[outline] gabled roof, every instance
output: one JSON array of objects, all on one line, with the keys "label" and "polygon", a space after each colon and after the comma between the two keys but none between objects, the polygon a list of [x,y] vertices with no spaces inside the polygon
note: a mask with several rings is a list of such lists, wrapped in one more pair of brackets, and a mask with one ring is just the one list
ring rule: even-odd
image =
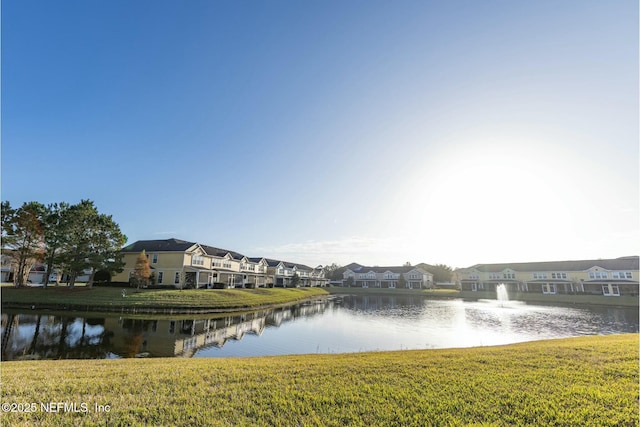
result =
[{"label": "gabled roof", "polygon": [[121,252],[140,252],[144,250],[147,252],[184,252],[196,244],[197,243],[171,238],[173,239],[157,240],[139,240],[121,249]]},{"label": "gabled roof", "polygon": [[289,263],[292,267],[296,267],[297,270],[303,270],[310,271],[314,269],[306,265],[295,263]]},{"label": "gabled roof", "polygon": [[284,262],[277,260],[265,258],[265,262],[266,261],[268,266],[271,267],[275,267],[282,263],[284,264]]},{"label": "gabled roof", "polygon": [[594,267],[599,267],[608,270],[617,270],[626,271],[639,269],[639,256],[631,256],[613,259],[584,260],[564,261],[532,262],[522,263],[478,264],[468,268],[474,268],[481,272],[501,272],[506,269],[509,268],[515,271],[528,272],[534,272],[538,271],[542,272],[559,271],[586,271]]},{"label": "gabled roof", "polygon": [[245,256],[236,252],[224,249],[219,248],[206,245],[200,245],[205,251],[209,255],[219,257],[223,257],[227,254],[231,255],[231,257],[238,260],[242,259]]},{"label": "gabled roof", "polygon": [[364,266],[361,265],[357,263],[351,263],[343,267],[345,270],[348,269],[355,272],[359,272]]},{"label": "gabled roof", "polygon": [[[312,268],[302,264],[272,259],[264,258],[268,265],[270,267],[275,267],[282,263],[286,268],[291,269],[310,271],[314,269]],[[259,260],[264,259],[262,258],[253,258],[255,259],[259,261]]]}]

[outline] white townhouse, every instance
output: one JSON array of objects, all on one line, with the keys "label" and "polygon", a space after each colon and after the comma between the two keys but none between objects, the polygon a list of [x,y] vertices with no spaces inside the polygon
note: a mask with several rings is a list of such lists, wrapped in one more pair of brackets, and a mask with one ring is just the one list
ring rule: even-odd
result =
[{"label": "white townhouse", "polygon": [[349,286],[367,288],[394,288],[421,289],[431,289],[434,287],[433,274],[419,267],[404,266],[369,267],[353,263],[349,265],[343,273],[343,277],[342,286]]},{"label": "white townhouse", "polygon": [[629,256],[612,259],[534,262],[503,264],[478,264],[468,268],[458,270],[454,273],[462,291],[481,292],[495,292],[497,285],[504,284],[509,292],[522,293],[561,294],[584,294],[608,296],[639,296],[639,256]]}]

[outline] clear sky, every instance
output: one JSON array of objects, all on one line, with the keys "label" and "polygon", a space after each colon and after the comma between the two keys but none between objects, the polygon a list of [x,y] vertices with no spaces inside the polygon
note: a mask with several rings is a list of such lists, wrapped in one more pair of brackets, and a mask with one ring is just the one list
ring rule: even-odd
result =
[{"label": "clear sky", "polygon": [[376,266],[423,262],[465,267],[478,263],[607,258],[639,254],[639,214],[638,1],[600,1],[313,1],[3,0],[2,5],[2,198],[16,206],[31,200],[43,202],[93,200],[101,212],[112,215],[130,241],[176,237],[238,251],[249,256],[264,256],[312,265],[357,262]]}]

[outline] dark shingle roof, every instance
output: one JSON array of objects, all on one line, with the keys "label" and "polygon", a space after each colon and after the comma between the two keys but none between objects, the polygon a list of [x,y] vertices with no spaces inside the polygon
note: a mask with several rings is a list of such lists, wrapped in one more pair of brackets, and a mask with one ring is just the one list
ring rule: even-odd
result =
[{"label": "dark shingle roof", "polygon": [[372,271],[376,273],[383,273],[389,271],[395,273],[400,273],[405,274],[420,267],[414,266],[383,266],[381,267],[377,266],[373,267],[365,266],[359,264],[353,263],[346,266],[345,271],[347,268],[357,273],[366,273]]},{"label": "dark shingle roof", "polygon": [[234,259],[238,259],[239,260],[241,259],[245,256],[241,254],[233,251],[214,247],[206,245],[201,244],[200,246],[203,248],[208,255],[220,257],[224,257],[227,253],[231,255]]},{"label": "dark shingle roof", "polygon": [[[308,270],[310,271],[314,269],[310,267],[302,264],[279,260],[264,258],[267,263],[269,267],[274,267],[278,265],[279,263],[283,263],[286,268],[291,268],[295,267],[299,270]],[[261,258],[257,258],[257,260],[263,259]]]},{"label": "dark shingle roof", "polygon": [[279,260],[265,258],[265,260],[267,263],[269,267],[274,267],[278,265],[281,261]]},{"label": "dark shingle roof", "polygon": [[120,251],[125,252],[140,252],[144,250],[148,252],[154,251],[178,252],[185,251],[197,243],[171,238],[173,239],[159,240],[139,240],[125,247]]},{"label": "dark shingle roof", "polygon": [[464,270],[473,269],[483,272],[501,272],[508,268],[517,271],[539,271],[543,272],[554,271],[585,271],[597,266],[607,270],[639,270],[639,256],[631,256],[613,259],[584,260],[535,262],[522,263],[480,264],[475,265]]}]

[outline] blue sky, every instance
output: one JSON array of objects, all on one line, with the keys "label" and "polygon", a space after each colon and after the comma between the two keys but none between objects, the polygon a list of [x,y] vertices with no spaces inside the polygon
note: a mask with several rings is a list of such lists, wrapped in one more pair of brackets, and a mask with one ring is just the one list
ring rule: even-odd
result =
[{"label": "blue sky", "polygon": [[638,50],[638,5],[636,1],[396,1],[266,1],[4,1],[2,8],[2,199],[13,203],[94,200],[101,212],[112,214],[130,241],[176,237],[235,250],[250,256],[267,256],[311,265],[355,262],[374,265],[428,262],[460,267],[481,263],[618,257],[639,253]]}]

